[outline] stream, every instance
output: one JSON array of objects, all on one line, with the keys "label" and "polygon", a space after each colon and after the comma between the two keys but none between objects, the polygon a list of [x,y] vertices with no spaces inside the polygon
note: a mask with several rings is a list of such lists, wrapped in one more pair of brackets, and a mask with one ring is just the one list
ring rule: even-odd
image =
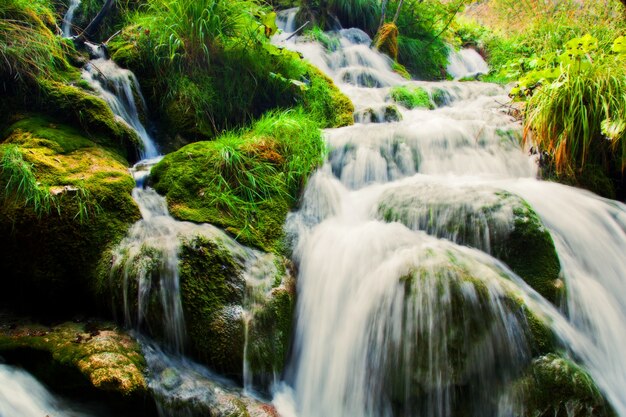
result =
[{"label": "stream", "polygon": [[[295,9],[279,13],[281,32],[272,40],[277,46],[294,50],[331,77],[355,105],[355,125],[324,131],[329,149],[327,161],[310,178],[298,210],[290,214],[284,227],[293,247],[293,261],[298,267],[295,333],[290,361],[280,381],[275,380],[273,404],[282,417],[377,416],[453,417],[461,414],[478,417],[518,415],[518,404],[508,387],[532,360],[527,321],[510,304],[511,297],[522,301],[551,326],[570,356],[589,372],[619,417],[626,417],[626,352],[626,299],[620,296],[626,282],[626,205],[571,187],[537,180],[537,162],[520,148],[521,126],[507,112],[508,95],[505,87],[476,81],[411,82],[392,71],[390,59],[372,49],[370,37],[359,29],[344,29],[332,34],[341,45],[334,51],[326,50],[321,44],[293,34]],[[148,246],[160,253],[160,303],[166,319],[161,325],[165,336],[160,345],[138,333],[154,325],[146,309],[152,280],[149,273],[139,276],[138,300],[124,300],[126,307],[136,301],[138,312],[125,307],[122,318],[138,335],[150,370],[148,383],[157,400],[161,416],[228,415],[233,412],[220,398],[237,398],[253,410],[262,406],[254,397],[253,377],[244,363],[244,390],[183,356],[186,339],[178,276],[178,238],[201,235],[221,241],[246,264],[245,284],[266,292],[275,273],[274,258],[240,245],[216,227],[176,221],[168,213],[166,200],[144,184],[152,166],[160,160],[160,153],[139,115],[146,107],[135,75],[111,62],[97,47],[82,76],[121,119],[135,130],[142,142],[141,161],[130,169],[138,185],[132,193],[143,214],[120,245],[115,268],[130,272],[134,257]],[[519,197],[536,212],[553,237],[567,294],[562,305],[553,306],[493,255],[496,241],[513,225]],[[59,406],[58,400],[26,372],[0,364],[0,380],[11,380],[11,392],[0,382],[0,416],[83,416],[82,412]],[[457,80],[489,71],[477,52],[467,49],[453,55],[448,72]],[[389,98],[393,86],[422,87],[432,99],[432,109],[408,109]],[[64,22],[64,35],[70,36],[72,14],[80,2],[73,0]],[[497,207],[492,217],[475,215],[488,206]],[[457,326],[458,315],[467,318],[464,326]],[[232,313],[246,316],[248,309]]]}]

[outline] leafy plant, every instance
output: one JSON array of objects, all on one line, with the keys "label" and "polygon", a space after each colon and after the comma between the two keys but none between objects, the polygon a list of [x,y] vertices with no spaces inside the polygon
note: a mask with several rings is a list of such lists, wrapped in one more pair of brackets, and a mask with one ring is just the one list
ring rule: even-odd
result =
[{"label": "leafy plant", "polygon": [[599,49],[598,40],[589,34],[566,42],[562,54],[548,54],[549,59],[537,58],[537,67],[523,76],[512,94],[531,96],[527,103],[524,141],[531,141],[552,157],[557,174],[575,175],[581,171],[587,163],[593,163],[604,167],[607,173],[626,169],[626,88],[626,55],[622,47],[623,37],[617,38],[611,47],[612,53]]}]

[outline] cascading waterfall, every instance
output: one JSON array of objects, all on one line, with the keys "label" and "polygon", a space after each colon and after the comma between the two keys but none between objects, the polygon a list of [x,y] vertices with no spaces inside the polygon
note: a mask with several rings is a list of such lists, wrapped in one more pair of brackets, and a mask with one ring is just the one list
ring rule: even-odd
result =
[{"label": "cascading waterfall", "polygon": [[[124,239],[114,250],[112,275],[119,273],[123,276],[123,297],[124,319],[127,326],[161,336],[167,352],[144,338],[140,339],[151,372],[148,384],[159,401],[159,411],[162,416],[192,416],[207,412],[213,415],[228,415],[237,410],[233,401],[243,403],[252,411],[262,403],[247,399],[227,382],[217,377],[201,366],[183,357],[186,340],[185,322],[180,292],[179,261],[178,254],[182,240],[201,236],[220,243],[243,265],[243,277],[246,287],[245,309],[233,307],[231,313],[245,321],[253,317],[258,305],[275,284],[274,279],[278,274],[275,257],[240,245],[223,231],[211,225],[177,221],[168,213],[166,199],[145,184],[151,169],[160,159],[155,143],[140,120],[137,99],[143,109],[147,109],[137,78],[131,71],[121,68],[108,59],[102,46],[88,44],[94,57],[83,70],[83,79],[107,102],[114,114],[136,131],[143,144],[142,159],[131,170],[137,185],[132,195],[140,209],[142,219],[133,225]],[[244,354],[243,378],[245,394],[255,394],[255,376],[248,363],[248,357]],[[248,342],[246,334],[244,353],[247,349]]]},{"label": "cascading waterfall", "polygon": [[46,416],[63,417],[88,417],[88,414],[74,410],[67,404],[60,401],[32,376],[25,371],[18,368],[6,365],[0,363],[0,416],[5,417],[42,417]]},{"label": "cascading waterfall", "polygon": [[68,38],[72,36],[72,24],[75,12],[81,4],[81,0],[71,0],[66,13],[63,18],[62,27],[62,32],[64,37]]},{"label": "cascading waterfall", "polygon": [[457,80],[462,78],[473,77],[483,74],[487,74],[489,71],[489,67],[477,51],[471,48],[465,48],[458,51],[451,50],[449,56],[449,63],[446,69],[449,74]]},{"label": "cascading waterfall", "polygon": [[92,45],[92,54],[96,56],[86,66],[81,76],[94,90],[97,94],[105,100],[115,115],[135,130],[141,141],[143,146],[141,153],[141,159],[154,158],[159,155],[156,145],[148,133],[140,118],[137,102],[138,99],[142,109],[146,110],[147,106],[142,94],[137,78],[131,71],[121,68],[113,61],[106,58],[104,49],[100,46]]},{"label": "cascading waterfall", "polygon": [[[307,39],[291,35],[296,9],[278,16],[284,32],[274,39],[275,44],[295,50],[328,74],[354,102],[357,115],[390,107],[390,86],[420,86],[433,96],[444,94],[447,105],[433,110],[400,108],[401,121],[382,124],[369,123],[372,119],[358,118],[354,126],[326,131],[330,150],[327,163],[310,179],[299,211],[290,215],[286,227],[294,246],[294,260],[299,267],[297,321],[293,359],[284,384],[273,401],[283,416],[450,416],[454,415],[503,416],[520,414],[514,396],[504,388],[530,360],[528,347],[532,340],[526,321],[511,304],[511,299],[519,299],[550,323],[566,348],[586,367],[619,416],[626,416],[622,391],[626,374],[625,342],[626,302],[617,296],[625,282],[626,206],[565,186],[536,180],[536,163],[519,149],[520,126],[506,114],[507,92],[499,86],[477,82],[407,82],[392,72],[389,59],[370,49],[368,36],[357,29],[335,31],[341,46],[332,52]],[[557,310],[491,255],[493,244],[512,227],[516,195],[524,199],[537,212],[554,238],[567,290],[567,305],[563,313]],[[489,71],[476,51],[463,51],[453,59],[449,71],[458,79]]]}]

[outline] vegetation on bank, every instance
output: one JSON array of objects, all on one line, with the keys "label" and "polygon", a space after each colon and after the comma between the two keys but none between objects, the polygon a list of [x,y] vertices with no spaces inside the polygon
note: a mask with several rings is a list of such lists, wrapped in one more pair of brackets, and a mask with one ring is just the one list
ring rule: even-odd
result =
[{"label": "vegetation on bank", "polygon": [[167,156],[152,169],[153,186],[160,193],[166,195],[171,214],[178,219],[199,222],[208,222],[222,227],[243,243],[271,251],[281,250],[282,226],[288,211],[296,205],[301,191],[310,173],[322,163],[325,149],[319,129],[302,108],[289,111],[270,113],[258,120],[251,128],[225,134],[213,141],[192,143]]},{"label": "vegetation on bank", "polygon": [[271,109],[287,109],[297,105],[303,106],[322,127],[337,127],[352,123],[353,104],[334,86],[331,80],[300,58],[298,54],[273,46],[268,39],[275,31],[275,13],[253,1],[183,0],[149,0],[143,8],[126,16],[126,28],[110,42],[113,60],[137,72],[152,109],[160,121],[159,126],[178,146],[192,141],[213,138],[226,130],[247,124]]},{"label": "vegetation on bank", "polygon": [[523,103],[524,140],[540,157],[542,175],[546,178],[586,188],[606,197],[623,199],[626,195],[626,82],[626,56],[624,47],[626,31],[626,5],[616,0],[603,3],[566,1],[535,0],[523,5],[497,0],[489,0],[470,7],[466,18],[458,21],[456,32],[461,44],[474,46],[485,53],[492,68],[490,75],[485,79],[501,82],[517,82],[510,94]]}]

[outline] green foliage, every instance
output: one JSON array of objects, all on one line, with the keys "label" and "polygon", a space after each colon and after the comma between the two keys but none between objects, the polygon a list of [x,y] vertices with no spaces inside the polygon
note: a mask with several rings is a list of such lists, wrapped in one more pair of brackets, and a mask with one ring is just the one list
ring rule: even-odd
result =
[{"label": "green foliage", "polygon": [[194,143],[166,156],[152,171],[155,189],[167,197],[171,213],[179,219],[200,222],[209,222],[223,227],[242,242],[268,250],[276,250],[280,244],[283,223],[288,210],[295,205],[308,176],[323,160],[324,145],[317,125],[308,118],[300,108],[282,113],[274,112],[263,117],[249,129],[236,133],[227,133],[214,141]]},{"label": "green foliage", "polygon": [[296,19],[302,23],[309,21],[315,25],[320,27],[324,30],[336,29],[339,21],[343,27],[357,27],[362,29],[372,35],[377,31],[380,15],[380,6],[378,0],[300,0],[300,10]]},{"label": "green foliage", "polygon": [[418,79],[431,80],[441,79],[445,73],[445,68],[447,64],[448,48],[440,38],[429,41],[400,35],[398,38],[398,62],[404,65],[411,75]]},{"label": "green foliage", "polygon": [[[153,0],[147,8],[130,15],[128,25],[121,35],[112,41],[113,59],[133,69],[139,75],[151,106],[159,115],[164,129],[172,138],[181,134],[183,142],[211,138],[228,129],[243,125],[271,109],[292,107],[302,103],[323,126],[346,125],[344,110],[352,107],[328,78],[320,76],[295,53],[277,48],[268,42],[267,35],[271,34],[274,14],[249,1],[230,2],[220,1],[194,3],[185,8],[182,3],[171,0]],[[214,12],[208,15],[202,4]],[[175,3],[170,13],[170,2]]]},{"label": "green foliage", "polygon": [[409,109],[419,108],[434,109],[435,107],[427,91],[420,87],[395,86],[391,90],[391,99]]},{"label": "green foliage", "polygon": [[0,174],[5,185],[5,199],[13,199],[23,201],[24,205],[31,205],[38,216],[49,212],[54,202],[54,198],[49,191],[38,184],[35,176],[32,171],[33,165],[24,161],[22,154],[17,145],[9,145],[1,149],[2,155],[0,159]]},{"label": "green foliage", "polygon": [[334,33],[330,32],[324,32],[319,26],[315,26],[308,30],[304,31],[303,35],[309,39],[321,43],[328,52],[333,52],[337,50],[340,46],[340,40]]},{"label": "green foliage", "polygon": [[0,4],[0,72],[0,90],[12,92],[23,90],[34,86],[39,78],[55,78],[58,72],[69,70],[69,65],[66,59],[66,52],[72,48],[71,44],[54,35],[55,20],[52,12],[45,1],[41,0],[30,1],[20,0],[3,0]]},{"label": "green foliage", "polygon": [[[552,158],[557,174],[576,176],[588,162],[603,166],[606,172],[614,175],[626,168],[626,107],[623,102],[626,92],[626,54],[608,53],[598,49],[598,40],[590,35],[568,41],[565,45],[565,51],[558,55],[549,54],[547,58],[537,58],[536,68],[523,76],[512,93],[531,96],[527,105],[525,125],[526,132],[533,132],[532,141]],[[611,48],[620,50],[619,37]],[[530,140],[530,135],[526,135],[524,140]]]}]

